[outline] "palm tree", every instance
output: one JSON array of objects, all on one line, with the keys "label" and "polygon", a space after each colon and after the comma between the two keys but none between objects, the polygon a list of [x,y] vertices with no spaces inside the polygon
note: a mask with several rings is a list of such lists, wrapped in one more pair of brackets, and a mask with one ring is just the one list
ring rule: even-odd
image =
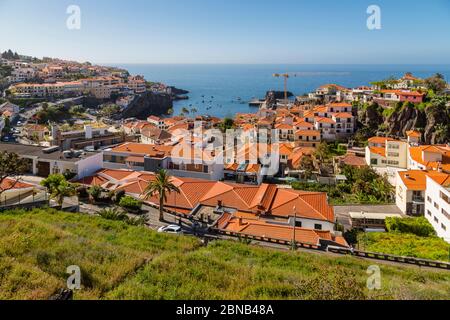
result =
[{"label": "palm tree", "polygon": [[70,197],[76,194],[76,189],[74,185],[66,181],[65,181],[56,188],[54,190],[51,194],[50,196],[57,202],[59,207],[62,207],[64,200],[65,197]]},{"label": "palm tree", "polygon": [[68,182],[62,174],[52,174],[42,181],[41,185],[47,188],[50,195],[50,198],[55,200],[60,207],[62,207],[63,203],[65,197],[69,197],[76,194],[76,189],[74,185]]},{"label": "palm tree", "polygon": [[167,202],[167,194],[173,192],[180,193],[179,188],[172,183],[170,174],[166,170],[162,169],[157,174],[154,181],[150,182],[150,183],[144,191],[143,194],[144,199],[147,199],[156,194],[158,194],[159,198],[159,220],[162,221],[164,220],[163,209],[165,200]]}]

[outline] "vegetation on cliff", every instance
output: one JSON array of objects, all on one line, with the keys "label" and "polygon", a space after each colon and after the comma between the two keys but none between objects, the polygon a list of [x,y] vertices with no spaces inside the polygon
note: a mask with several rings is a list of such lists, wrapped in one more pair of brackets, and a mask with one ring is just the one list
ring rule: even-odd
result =
[{"label": "vegetation on cliff", "polygon": [[406,137],[406,131],[413,130],[419,130],[423,135],[423,142],[430,144],[440,144],[450,142],[450,99],[445,96],[432,95],[424,102],[419,104],[415,104],[408,102],[400,102],[389,108],[383,108],[376,103],[372,103],[359,105],[358,115],[359,129],[356,136],[357,140],[363,140],[378,134],[382,135],[402,137]]}]

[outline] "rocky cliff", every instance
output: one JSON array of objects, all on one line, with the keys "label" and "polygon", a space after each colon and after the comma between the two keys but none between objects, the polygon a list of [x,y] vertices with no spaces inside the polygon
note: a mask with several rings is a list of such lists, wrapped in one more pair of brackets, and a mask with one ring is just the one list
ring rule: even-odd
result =
[{"label": "rocky cliff", "polygon": [[134,117],[140,119],[145,119],[151,115],[157,115],[155,116],[163,115],[168,113],[169,109],[173,108],[173,101],[172,97],[168,94],[155,93],[151,92],[147,92],[136,97],[134,101],[122,112],[121,117],[124,118],[129,118]]},{"label": "rocky cliff", "polygon": [[375,104],[370,105],[365,108],[358,111],[358,118],[360,129],[368,136],[379,134],[395,137],[406,137],[406,131],[415,130],[422,132],[423,142],[429,144],[440,144],[450,142],[450,107],[443,102],[437,102],[427,106],[426,108],[421,108],[413,105],[398,107],[391,110],[386,110]]}]

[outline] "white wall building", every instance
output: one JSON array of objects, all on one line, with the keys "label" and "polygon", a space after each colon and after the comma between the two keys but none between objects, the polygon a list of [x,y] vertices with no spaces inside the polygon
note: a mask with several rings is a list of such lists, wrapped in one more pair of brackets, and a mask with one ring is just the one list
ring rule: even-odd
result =
[{"label": "white wall building", "polygon": [[450,244],[450,174],[446,178],[438,177],[427,177],[427,184],[425,204],[425,216],[432,225],[438,236],[442,238]]}]

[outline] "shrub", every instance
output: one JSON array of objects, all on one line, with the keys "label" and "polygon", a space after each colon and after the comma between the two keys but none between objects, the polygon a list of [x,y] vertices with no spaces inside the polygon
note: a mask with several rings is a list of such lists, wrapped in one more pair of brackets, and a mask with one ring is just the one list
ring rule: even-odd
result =
[{"label": "shrub", "polygon": [[429,222],[425,217],[411,218],[397,218],[393,217],[391,218],[387,218],[385,222],[387,230],[390,232],[408,233],[423,237],[434,236],[436,233],[432,226]]},{"label": "shrub", "polygon": [[78,186],[76,189],[78,197],[84,199],[89,197],[89,194],[87,188],[84,186]]},{"label": "shrub", "polygon": [[119,190],[115,192],[112,198],[113,201],[118,204],[120,201],[125,195],[125,191],[123,190]]},{"label": "shrub", "polygon": [[116,221],[121,221],[126,223],[130,225],[137,226],[143,225],[146,221],[144,217],[133,218],[128,216],[126,213],[116,208],[107,208],[109,209],[104,209],[97,213],[104,219]]},{"label": "shrub", "polygon": [[66,170],[63,174],[63,175],[67,181],[69,181],[74,178],[77,174],[73,172],[69,171],[71,170]]},{"label": "shrub", "polygon": [[102,192],[102,188],[99,186],[91,186],[88,190],[89,195],[95,200],[99,200]]},{"label": "shrub", "polygon": [[122,207],[126,209],[136,211],[140,210],[142,206],[142,202],[129,196],[125,196],[120,199],[119,204]]}]

